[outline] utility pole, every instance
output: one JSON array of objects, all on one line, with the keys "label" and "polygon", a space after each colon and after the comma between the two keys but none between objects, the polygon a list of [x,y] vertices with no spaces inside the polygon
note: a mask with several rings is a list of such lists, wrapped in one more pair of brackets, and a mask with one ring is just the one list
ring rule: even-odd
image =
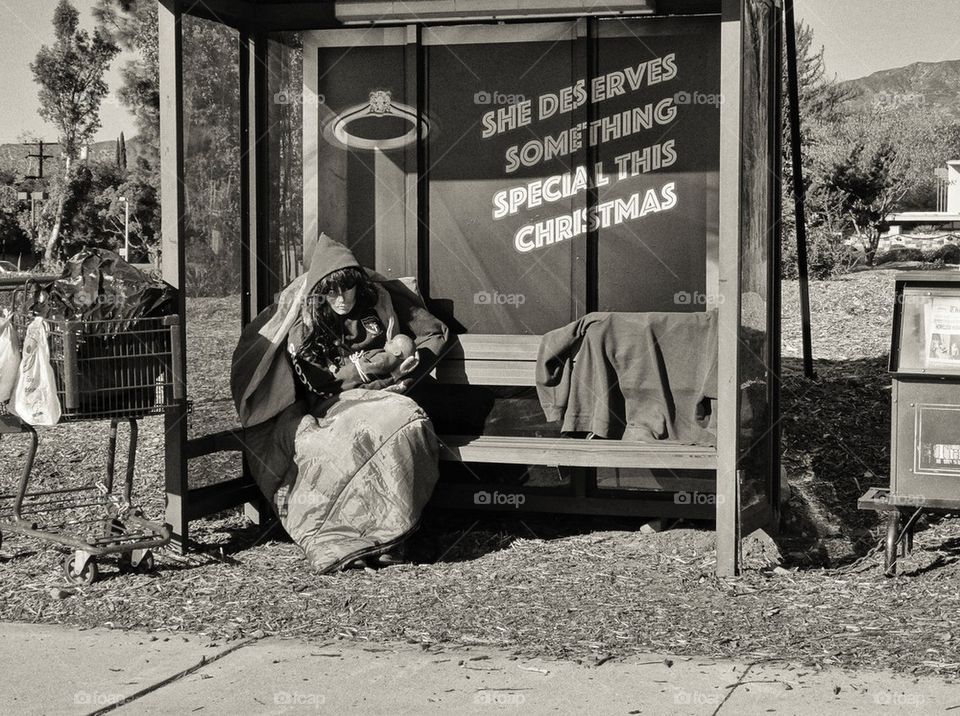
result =
[{"label": "utility pole", "polygon": [[[23,142],[27,147],[37,146],[38,150],[36,154],[27,154],[27,159],[34,158],[38,160],[38,171],[36,175],[25,174],[23,179],[34,179],[40,181],[44,180],[44,160],[56,158],[52,155],[45,154],[44,147],[57,146],[58,142],[49,143],[40,140],[36,142]],[[40,191],[26,192],[18,192],[18,198],[24,201],[29,200],[31,205],[31,224],[35,232],[39,222],[40,207],[43,201],[49,198],[49,194],[41,188]]]},{"label": "utility pole", "polygon": [[53,159],[54,155],[48,155],[44,153],[44,145],[48,147],[58,145],[58,142],[51,143],[40,140],[37,142],[24,142],[26,146],[38,145],[38,150],[37,154],[28,154],[27,159],[34,158],[38,159],[38,171],[37,175],[25,175],[24,179],[34,179],[43,180],[43,168],[45,159]]}]

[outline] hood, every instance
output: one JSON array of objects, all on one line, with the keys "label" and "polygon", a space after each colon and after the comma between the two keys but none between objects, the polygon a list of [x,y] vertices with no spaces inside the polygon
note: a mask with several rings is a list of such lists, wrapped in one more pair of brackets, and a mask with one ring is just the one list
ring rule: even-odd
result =
[{"label": "hood", "polygon": [[341,269],[351,267],[360,268],[360,264],[349,249],[342,244],[335,241],[325,234],[321,233],[306,262],[306,287],[307,293],[328,274]]}]

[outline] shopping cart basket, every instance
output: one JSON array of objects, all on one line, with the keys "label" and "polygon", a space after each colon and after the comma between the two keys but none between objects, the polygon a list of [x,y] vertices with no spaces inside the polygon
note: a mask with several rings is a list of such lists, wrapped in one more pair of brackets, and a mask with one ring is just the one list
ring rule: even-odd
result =
[{"label": "shopping cart basket", "polygon": [[[178,315],[155,318],[104,320],[46,320],[51,361],[62,411],[61,421],[111,420],[104,479],[75,486],[30,491],[38,439],[36,430],[9,413],[0,415],[0,432],[29,434],[30,444],[15,494],[0,496],[0,502],[13,500],[13,509],[0,517],[0,541],[3,531],[36,537],[74,550],[64,560],[64,572],[69,582],[91,584],[98,576],[97,558],[117,554],[121,569],[152,570],[154,549],[170,542],[171,526],[149,521],[132,501],[139,419],[147,415],[162,413],[185,399],[177,357],[181,351]],[[114,489],[118,427],[122,421],[130,426],[125,478],[121,489]],[[19,336],[24,335],[29,318],[15,318]]]}]

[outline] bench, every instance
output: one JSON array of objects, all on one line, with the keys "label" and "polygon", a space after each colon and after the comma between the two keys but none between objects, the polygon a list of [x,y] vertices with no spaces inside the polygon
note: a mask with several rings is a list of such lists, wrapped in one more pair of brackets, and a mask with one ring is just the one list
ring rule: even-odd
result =
[{"label": "bench", "polygon": [[[569,473],[568,485],[532,486],[481,481],[455,482],[440,479],[430,505],[446,509],[502,510],[576,514],[700,519],[713,520],[716,506],[712,500],[677,499],[678,493],[710,495],[716,491],[715,478],[705,473],[716,470],[717,462],[715,447],[608,440],[589,440],[553,437],[515,437],[484,435],[439,435],[440,459],[449,462],[564,467]],[[450,345],[432,373],[441,384],[486,386],[533,387],[540,336],[494,335],[462,335]],[[257,489],[248,479],[240,478],[189,491],[185,512],[187,520],[256,500]],[[235,429],[188,440],[184,454],[187,460],[220,451],[243,451],[243,431]],[[598,482],[597,467],[606,473],[638,467],[666,474],[646,476],[646,485],[640,489],[604,486]],[[681,471],[701,471],[692,476]]]},{"label": "bench", "polygon": [[[451,483],[440,480],[431,504],[444,508],[503,509],[559,513],[655,517],[685,517],[695,519],[714,519],[716,507],[710,499],[698,504],[675,496],[680,492],[711,494],[715,492],[715,480],[711,477],[673,475],[674,471],[715,471],[717,464],[715,447],[654,443],[620,440],[592,440],[551,437],[514,437],[483,435],[440,435],[440,460],[474,463],[532,465],[570,468],[570,485],[554,487],[510,486],[497,483]],[[440,383],[488,386],[534,387],[540,336],[465,334],[451,346],[433,372]],[[648,489],[626,489],[600,486],[594,468],[617,470],[632,468],[663,471],[668,475],[646,479]],[[517,498],[486,499],[495,492],[505,495],[523,495],[522,505]]]}]

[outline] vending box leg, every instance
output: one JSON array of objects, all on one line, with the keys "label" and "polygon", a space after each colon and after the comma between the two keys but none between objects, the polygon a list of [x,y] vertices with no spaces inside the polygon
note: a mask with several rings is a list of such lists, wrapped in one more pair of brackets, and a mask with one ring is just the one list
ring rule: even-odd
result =
[{"label": "vending box leg", "polygon": [[899,527],[900,527],[900,513],[896,510],[891,510],[888,514],[887,531],[885,555],[885,574],[888,576],[895,576],[897,567]]}]

